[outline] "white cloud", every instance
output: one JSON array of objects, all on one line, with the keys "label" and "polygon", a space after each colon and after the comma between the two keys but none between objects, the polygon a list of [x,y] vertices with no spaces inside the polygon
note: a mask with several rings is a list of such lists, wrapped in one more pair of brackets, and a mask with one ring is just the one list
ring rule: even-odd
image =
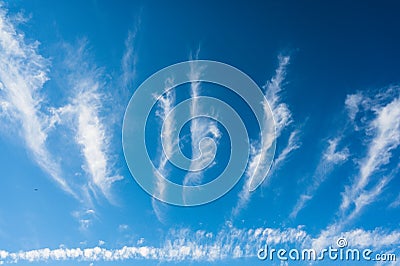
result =
[{"label": "white cloud", "polygon": [[[392,155],[392,151],[398,148],[400,144],[400,99],[397,93],[397,97],[393,98],[389,103],[381,104],[376,103],[372,107],[375,113],[375,118],[368,124],[367,133],[373,136],[369,143],[366,156],[360,162],[359,174],[355,177],[354,181],[351,185],[346,187],[345,191],[342,195],[342,201],[340,209],[344,215],[352,217],[367,205],[373,201],[380,193],[391,177],[393,175],[384,176],[375,183],[371,183],[371,177],[379,170],[390,162]],[[366,186],[372,186],[370,191],[366,190]],[[347,212],[353,207],[353,214]]]},{"label": "white cloud", "polygon": [[312,178],[312,183],[306,187],[305,192],[301,194],[290,215],[291,218],[295,218],[300,211],[305,207],[306,203],[312,199],[315,193],[320,186],[327,178],[329,174],[333,171],[335,167],[343,163],[348,159],[349,155],[349,151],[347,147],[344,148],[338,151],[337,147],[340,141],[340,138],[335,138],[328,141],[328,145],[325,151],[323,152],[322,157],[318,164]]},{"label": "white cloud", "polygon": [[1,110],[4,117],[9,118],[8,123],[12,123],[14,128],[22,137],[28,149],[39,166],[52,177],[53,180],[66,192],[76,197],[76,195],[62,175],[61,167],[55,160],[47,148],[47,132],[49,116],[45,111],[43,97],[41,90],[48,78],[48,71],[49,61],[37,53],[39,42],[28,43],[25,41],[23,33],[17,31],[17,30],[8,17],[6,11],[0,7],[0,85],[1,83],[0,96]]},{"label": "white cloud", "polygon": [[316,249],[324,248],[331,245],[334,246],[338,238],[345,238],[350,246],[354,248],[371,248],[376,249],[373,251],[380,251],[377,249],[381,249],[387,247],[397,247],[400,243],[400,231],[398,230],[388,231],[381,228],[376,228],[373,230],[354,229],[350,231],[344,232],[339,232],[338,228],[334,224],[326,230],[318,237],[311,240],[311,246]]},{"label": "white cloud", "polygon": [[400,206],[400,193],[395,200],[388,206],[391,208],[396,208]]},{"label": "white cloud", "polygon": [[79,222],[79,228],[81,231],[85,231],[89,229],[89,228],[92,224],[92,220],[90,219],[80,219]]},{"label": "white cloud", "polygon": [[[159,152],[160,156],[158,159],[158,165],[155,173],[153,174],[157,177],[156,188],[156,192],[158,197],[162,199],[165,197],[166,180],[165,180],[168,176],[170,171],[167,168],[168,159],[166,154],[172,154],[177,147],[178,141],[171,138],[171,134],[175,129],[174,117],[170,115],[170,119],[166,119],[166,118],[173,108],[175,103],[175,93],[173,89],[171,89],[174,85],[173,79],[167,79],[165,82],[165,89],[167,92],[163,95],[154,96],[158,98],[159,108],[156,113],[160,120],[162,125],[163,125],[161,134],[164,140],[162,148],[166,150]],[[164,209],[168,207],[163,203],[157,200],[153,196],[152,201],[152,206],[155,213],[159,221],[163,222],[165,220],[164,213]]]},{"label": "white cloud", "polygon": [[121,224],[118,226],[118,230],[121,232],[123,232],[129,230],[129,226],[126,224]]},{"label": "white cloud", "polygon": [[112,195],[110,194],[111,184],[123,178],[113,170],[113,162],[110,144],[111,137],[110,130],[105,124],[106,117],[102,115],[102,109],[107,101],[107,95],[103,92],[105,84],[101,76],[102,73],[100,69],[89,63],[86,54],[86,43],[79,43],[79,48],[70,47],[65,43],[67,54],[66,65],[69,71],[68,84],[71,87],[72,99],[71,103],[57,110],[58,114],[64,122],[69,121],[67,126],[71,127],[75,133],[75,140],[80,148],[84,161],[82,167],[90,179],[86,187],[96,195],[99,190],[107,199],[112,200]]},{"label": "white cloud", "polygon": [[190,261],[213,262],[243,258],[256,258],[257,250],[267,244],[271,247],[284,246],[292,248],[315,248],[317,252],[324,248],[331,246],[335,247],[338,237],[345,237],[351,247],[366,248],[373,248],[375,252],[382,248],[394,247],[400,244],[400,231],[388,232],[378,228],[370,231],[359,229],[344,232],[339,235],[328,235],[324,238],[311,238],[302,227],[281,229],[269,228],[240,229],[233,227],[226,227],[214,234],[203,230],[193,231],[187,228],[179,229],[171,229],[166,236],[164,241],[158,246],[144,245],[143,241],[136,246],[126,246],[116,249],[108,249],[98,246],[91,248],[68,248],[62,247],[55,249],[46,248],[34,250],[15,252],[0,250],[0,261],[7,263],[14,263],[26,261],[31,262],[76,261],[86,261],[90,262],[99,261],[153,260],[160,262],[173,262]]},{"label": "white cloud", "polygon": [[272,176],[274,172],[275,172],[280,169],[280,168],[284,163],[289,155],[294,151],[300,148],[301,144],[299,137],[300,132],[299,130],[295,130],[290,133],[287,144],[283,150],[281,151],[276,159],[274,159],[273,164],[270,170],[269,175],[270,176]]},{"label": "white cloud", "polygon": [[125,41],[125,51],[122,58],[121,62],[122,70],[122,83],[125,89],[126,88],[131,87],[133,82],[136,75],[137,56],[135,52],[135,41],[137,34],[138,30],[138,26],[136,26],[134,30],[128,32],[128,35]]},{"label": "white cloud", "polygon": [[[18,132],[24,140],[26,146],[40,167],[50,175],[60,186],[63,190],[72,195],[77,199],[82,200],[82,196],[90,198],[88,190],[95,192],[99,190],[110,199],[109,191],[113,181],[121,179],[119,175],[113,173],[110,150],[110,135],[107,130],[101,115],[102,104],[105,98],[101,91],[104,83],[100,77],[101,71],[94,66],[90,66],[84,57],[85,45],[82,45],[76,49],[69,47],[66,60],[68,85],[72,87],[72,102],[61,108],[47,106],[46,95],[41,91],[48,78],[49,61],[42,57],[37,51],[39,43],[35,42],[30,44],[24,40],[24,35],[18,32],[8,18],[5,11],[0,9],[0,44],[1,48],[0,67],[0,103],[1,119],[8,119],[9,124],[13,125],[12,129]],[[74,129],[76,134],[75,139],[81,150],[85,162],[82,166],[90,178],[89,184],[83,185],[65,179],[60,162],[49,150],[47,140],[50,133],[57,133],[56,124],[68,124]],[[84,199],[90,203],[90,199]]]},{"label": "white cloud", "polygon": [[356,93],[358,94],[347,95],[345,102],[345,106],[348,112],[349,117],[351,121],[354,121],[358,112],[359,112],[359,106],[361,103],[363,99],[363,97],[361,93]]},{"label": "white cloud", "polygon": [[276,125],[276,131],[277,137],[280,136],[282,130],[292,122],[292,115],[286,103],[281,102],[281,93],[283,89],[283,83],[285,79],[286,75],[286,69],[289,64],[290,60],[290,56],[278,56],[279,61],[279,65],[275,72],[275,76],[262,87],[265,91],[265,95],[272,110],[272,111]]},{"label": "white cloud", "polygon": [[[205,163],[213,160],[215,155],[214,146],[210,141],[203,142],[202,151],[199,150],[199,143],[206,137],[213,139],[216,146],[220,137],[220,132],[216,122],[208,119],[200,118],[196,118],[190,121],[190,134],[192,154],[192,158],[200,158],[200,160],[195,160],[191,163],[187,173],[183,181],[183,185],[196,185],[202,182],[203,175],[202,171],[192,171],[201,168]],[[171,172],[167,168],[168,158],[165,154],[173,154],[179,147],[179,140],[171,139],[171,134],[176,128],[174,121],[174,117],[170,114],[175,104],[175,100],[176,96],[174,90],[170,90],[163,95],[154,95],[158,98],[159,107],[156,113],[163,125],[161,133],[164,141],[163,144],[164,151],[159,154],[157,171],[154,173],[157,178],[156,189],[159,198],[164,198],[165,192],[165,180]],[[192,105],[190,107],[191,117],[196,117],[203,106],[200,106],[197,98],[201,94],[200,82],[192,82],[190,83]],[[163,222],[165,219],[164,213],[167,205],[153,198],[152,203],[153,209],[159,221]],[[190,71],[188,74],[190,79],[193,80],[200,78],[203,69],[199,68],[194,61],[191,65]],[[165,81],[165,90],[174,86],[172,77]],[[198,58],[199,48],[194,57]],[[185,200],[187,195],[184,192],[182,196]],[[169,119],[166,119],[168,115],[169,113]]]},{"label": "white cloud", "polygon": [[[235,217],[248,203],[250,199],[252,184],[259,184],[258,180],[262,180],[266,171],[270,166],[268,163],[267,157],[273,144],[273,136],[267,136],[267,132],[261,132],[263,139],[263,143],[256,142],[252,146],[250,152],[250,157],[245,176],[245,182],[242,189],[239,193],[239,200],[232,212]],[[275,72],[274,77],[263,87],[265,91],[265,95],[269,104],[269,108],[266,102],[264,108],[267,117],[270,107],[274,117],[276,129],[276,140],[280,137],[281,133],[288,125],[292,123],[292,116],[287,104],[281,102],[281,93],[283,84],[286,74],[286,69],[290,60],[290,56],[279,56],[279,65]],[[268,176],[278,169],[285,160],[289,154],[300,147],[300,143],[297,137],[299,133],[298,129],[291,132],[289,137],[287,146],[282,151],[274,162]]]},{"label": "white cloud", "polygon": [[143,245],[145,241],[145,239],[143,238],[141,238],[137,241],[137,245]]},{"label": "white cloud", "polygon": [[[183,185],[188,186],[198,185],[202,182],[204,171],[193,171],[196,169],[202,168],[206,163],[214,160],[215,152],[215,148],[218,144],[221,134],[216,122],[205,118],[195,118],[190,121],[191,154],[193,158],[197,158],[191,164],[188,173],[184,178]],[[200,82],[195,81],[190,83],[192,104],[191,107],[191,117],[196,117],[204,106],[200,106],[197,96],[199,98],[201,91]],[[190,80],[196,80],[200,78],[203,70],[195,63],[192,62],[189,75]],[[212,138],[212,141],[202,141],[202,152],[199,148],[199,143],[206,137]],[[198,48],[195,58],[198,57],[199,50]],[[187,196],[184,192],[183,198],[186,199]],[[210,164],[211,167],[214,164]]]},{"label": "white cloud", "polygon": [[346,217],[347,220],[351,220],[357,216],[363,209],[363,208],[376,200],[376,199],[381,193],[390,180],[392,178],[388,177],[382,177],[377,184],[374,185],[371,189],[364,191],[357,196],[353,201],[354,204],[354,208],[350,214]]},{"label": "white cloud", "polygon": [[335,138],[328,141],[329,145],[323,155],[323,160],[329,163],[336,164],[343,162],[347,160],[350,154],[348,148],[346,147],[339,151],[337,151],[337,147],[339,143],[340,139],[341,138]]},{"label": "white cloud", "polygon": [[[400,91],[400,87],[391,87],[385,91],[378,94],[371,98],[363,95],[363,98],[356,101],[361,104],[357,107],[358,112],[362,112],[362,116],[359,120],[367,126],[365,126],[368,143],[366,155],[359,162],[359,170],[351,184],[345,187],[345,191],[342,194],[342,199],[338,220],[321,232],[319,239],[321,243],[333,235],[337,235],[346,225],[357,217],[366,206],[376,201],[382,193],[389,182],[397,173],[399,169],[399,165],[388,173],[384,167],[391,162],[392,152],[400,146],[400,100],[399,95]],[[355,124],[357,131],[359,127]],[[372,119],[370,116],[372,110]]]},{"label": "white cloud", "polygon": [[83,232],[87,231],[92,225],[94,219],[98,219],[98,217],[95,212],[91,209],[87,210],[75,211],[72,212],[72,216],[78,221],[79,225],[79,230]]},{"label": "white cloud", "polygon": [[[287,56],[279,56],[279,65],[273,78],[263,87],[265,91],[265,95],[269,103],[264,103],[266,121],[263,123],[268,123],[267,118],[269,111],[269,107],[271,108],[274,118],[276,130],[275,140],[279,138],[283,129],[292,122],[291,113],[287,105],[281,101],[280,92],[281,94],[284,79],[286,75],[286,68],[289,63],[290,58]],[[267,131],[259,133],[263,136],[263,143],[256,143],[250,154],[250,160],[246,175],[253,180],[249,180],[249,186],[257,180],[264,179],[263,175],[270,166],[266,159],[271,148],[274,140],[273,136],[268,136]],[[283,154],[286,156],[288,150],[286,149]],[[266,124],[264,128],[268,128]],[[294,145],[289,143],[292,147]],[[250,189],[247,186],[246,189]]]},{"label": "white cloud", "polygon": [[240,229],[231,227],[223,229],[216,234],[201,230],[193,231],[189,229],[170,230],[166,237],[165,241],[158,247],[152,246],[143,246],[143,241],[137,246],[125,246],[119,249],[107,249],[99,246],[91,248],[62,248],[52,249],[46,248],[14,253],[2,250],[0,253],[0,260],[8,263],[25,261],[34,262],[67,261],[118,261],[144,259],[147,260],[156,260],[160,262],[171,261],[218,261],[230,258],[237,258],[254,257],[258,249],[266,243],[273,245],[283,243],[287,243],[295,245],[304,241],[308,238],[307,234],[300,228],[289,228],[284,230],[267,228],[247,229]]}]

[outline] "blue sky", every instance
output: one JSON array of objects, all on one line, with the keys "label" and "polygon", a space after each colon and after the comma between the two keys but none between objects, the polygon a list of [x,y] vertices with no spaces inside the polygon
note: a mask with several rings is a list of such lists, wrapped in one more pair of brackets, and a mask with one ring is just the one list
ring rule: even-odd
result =
[{"label": "blue sky", "polygon": [[[265,243],[274,248],[324,248],[335,245],[338,238],[344,237],[350,247],[400,255],[400,193],[399,189],[400,121],[400,35],[399,4],[394,1],[372,2],[368,1],[319,3],[312,1],[268,1],[264,4],[222,1],[176,1],[160,3],[141,1],[15,1],[0,2],[0,144],[1,177],[0,182],[0,264],[48,265],[287,265],[279,260],[258,260],[257,252]],[[178,139],[167,138],[176,125],[173,120],[161,127],[168,112],[181,102],[197,95],[215,97],[227,103],[238,112],[247,128],[251,145],[245,172],[233,189],[216,201],[196,207],[175,206],[160,202],[143,191],[129,171],[123,152],[122,129],[125,110],[132,95],[148,77],[165,67],[191,59],[213,60],[231,65],[244,72],[259,86],[269,103],[276,125],[276,149],[271,168],[262,184],[253,192],[249,192],[255,161],[261,158],[260,171],[269,167],[267,153],[272,147],[271,142],[259,140],[264,133],[247,105],[238,97],[222,87],[204,83],[187,83],[163,95],[151,111],[146,129],[146,143],[150,156],[159,172],[168,179],[179,184],[192,185],[204,184],[216,178],[227,166],[230,153],[229,133],[217,120],[195,119],[183,126]],[[204,137],[212,138],[217,148],[214,161],[204,172],[194,174],[175,168],[162,153],[160,133],[166,133],[166,148],[173,152],[178,145],[187,157],[201,156],[196,144]],[[342,264],[397,265],[363,261]],[[310,263],[320,265],[336,265],[333,261],[324,260]],[[192,111],[213,107],[192,103]],[[204,69],[194,67],[191,76],[201,76]],[[165,87],[174,85],[174,76],[165,80]],[[158,181],[156,188],[163,194],[163,183]],[[300,266],[311,262],[296,262]]]}]

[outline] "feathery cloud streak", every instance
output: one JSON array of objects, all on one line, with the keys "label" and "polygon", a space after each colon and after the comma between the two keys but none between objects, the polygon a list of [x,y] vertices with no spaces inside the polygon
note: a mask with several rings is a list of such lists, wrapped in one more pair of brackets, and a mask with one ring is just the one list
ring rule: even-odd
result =
[{"label": "feathery cloud streak", "polygon": [[1,112],[6,114],[2,116],[8,119],[13,125],[14,129],[21,135],[28,149],[39,166],[52,177],[53,180],[66,192],[77,197],[66,180],[63,178],[60,165],[54,160],[47,147],[46,142],[50,125],[50,119],[49,114],[45,112],[43,97],[41,90],[48,78],[48,70],[49,62],[37,52],[39,42],[29,43],[26,42],[22,33],[19,33],[7,16],[7,12],[0,7],[0,92]]},{"label": "feathery cloud streak", "polygon": [[[184,186],[200,185],[204,176],[204,171],[192,171],[197,169],[205,163],[213,160],[215,155],[214,147],[218,146],[218,143],[221,136],[221,133],[216,122],[207,118],[199,117],[196,118],[204,106],[200,106],[197,98],[200,96],[201,90],[200,82],[192,81],[190,85],[192,105],[190,109],[191,117],[195,117],[190,122],[191,153],[193,159],[199,159],[192,162],[190,166],[189,171],[184,178],[183,183]],[[203,69],[199,68],[194,61],[191,65],[189,76],[190,80],[198,80],[201,76]],[[206,145],[202,145],[202,150],[199,149],[199,144],[205,137],[211,138],[213,141],[205,141]],[[183,198],[186,199],[187,195],[184,190]],[[198,49],[195,58],[198,57],[199,50]],[[216,163],[214,162],[207,167],[210,167]]]},{"label": "feathery cloud streak", "polygon": [[338,152],[337,147],[340,141],[340,138],[335,138],[328,141],[329,145],[323,153],[322,157],[315,171],[313,176],[311,185],[308,186],[305,191],[300,197],[293,209],[290,215],[291,218],[295,218],[300,211],[305,207],[306,203],[312,199],[316,191],[322,183],[326,180],[328,176],[334,169],[338,165],[342,164],[348,159],[349,155],[349,151],[347,147],[339,151]]},{"label": "feathery cloud streak", "polygon": [[[281,133],[288,125],[292,123],[292,115],[287,105],[281,101],[281,97],[280,95],[286,74],[286,69],[290,60],[290,56],[279,56],[279,65],[275,72],[275,76],[263,87],[265,91],[264,93],[269,103],[265,103],[265,113],[268,113],[267,108],[271,108],[274,118],[276,126],[276,139],[280,137]],[[245,182],[242,189],[239,194],[239,200],[232,212],[235,217],[248,203],[250,199],[250,188],[255,179],[261,179],[265,177],[261,176],[270,165],[267,165],[265,160],[273,142],[273,138],[266,136],[265,132],[260,132],[263,136],[263,143],[256,142],[251,148],[250,155]],[[267,176],[271,176],[274,167],[276,170],[285,160],[288,155],[293,151],[299,148],[299,143],[297,138],[299,131],[295,129],[290,135],[287,145],[278,156],[273,165],[271,171]]]},{"label": "feathery cloud streak", "polygon": [[105,125],[104,120],[106,119],[101,112],[107,99],[104,89],[105,83],[101,76],[102,72],[98,67],[88,62],[86,55],[86,43],[81,43],[77,50],[67,46],[68,57],[66,64],[70,71],[68,82],[72,92],[72,102],[58,110],[61,119],[72,121],[67,125],[75,131],[75,141],[79,145],[84,161],[82,167],[89,177],[89,181],[87,187],[96,195],[99,190],[107,199],[112,200],[112,195],[110,194],[111,184],[123,178],[114,172],[110,144],[111,135]]},{"label": "feathery cloud streak", "polygon": [[[165,81],[165,95],[157,96],[159,104],[159,109],[156,114],[160,120],[163,125],[161,133],[163,137],[163,143],[162,147],[166,151],[160,151],[159,154],[157,172],[153,174],[157,177],[156,188],[157,193],[159,198],[164,198],[164,194],[166,193],[165,188],[166,187],[164,177],[165,179],[169,175],[169,171],[167,168],[168,159],[166,154],[172,154],[178,146],[178,141],[171,138],[172,133],[175,129],[174,119],[171,114],[170,120],[166,118],[173,108],[175,103],[175,93],[173,89],[169,89],[174,86],[172,78]],[[164,214],[161,208],[165,208],[166,206],[153,197],[152,200],[152,206],[155,213],[159,221],[164,221]]]},{"label": "feathery cloud streak", "polygon": [[122,78],[121,76],[123,86],[124,88],[125,89],[131,86],[134,80],[136,73],[136,69],[137,57],[135,51],[135,41],[137,34],[137,26],[133,31],[129,31],[127,37],[125,41],[125,51],[122,58],[121,62],[122,70]]},{"label": "feathery cloud streak", "polygon": [[[399,147],[400,143],[400,87],[392,87],[385,92],[379,94],[373,98],[363,96],[359,101],[359,109],[347,109],[354,110],[358,112],[350,112],[350,118],[354,118],[362,107],[361,102],[367,110],[372,110],[374,117],[367,125],[366,134],[372,136],[367,148],[367,154],[360,162],[359,172],[351,185],[346,187],[345,191],[342,195],[342,203],[340,207],[341,213],[351,218],[360,212],[363,208],[374,200],[393,176],[394,172],[387,175],[377,180],[372,180],[373,175],[391,161],[392,152]],[[366,189],[370,184],[373,188]],[[347,106],[349,106],[349,100],[346,100]],[[354,98],[354,96],[349,96],[348,99]],[[351,208],[352,212],[348,213]]]},{"label": "feathery cloud streak", "polygon": [[[339,215],[338,220],[327,227],[315,241],[316,246],[326,242],[334,236],[338,235],[340,231],[344,229],[345,225],[354,220],[364,208],[373,202],[375,202],[389,182],[394,178],[399,169],[399,164],[389,172],[383,168],[391,162],[392,152],[398,148],[400,144],[400,87],[393,86],[374,96],[370,97],[360,93],[348,96],[345,103],[350,119],[353,124],[356,131],[363,129],[365,130],[367,145],[366,155],[359,162],[359,169],[351,184],[347,186],[342,194],[342,201],[339,210]],[[379,171],[380,175],[376,175]]]}]

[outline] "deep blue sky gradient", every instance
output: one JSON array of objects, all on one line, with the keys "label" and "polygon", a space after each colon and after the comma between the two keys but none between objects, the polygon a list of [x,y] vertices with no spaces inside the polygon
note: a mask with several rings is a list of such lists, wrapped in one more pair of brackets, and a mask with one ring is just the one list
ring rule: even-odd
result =
[{"label": "deep blue sky gradient", "polygon": [[[23,142],[6,124],[1,124],[0,147],[1,174],[0,183],[0,250],[18,251],[50,247],[94,247],[101,240],[105,241],[105,247],[112,249],[134,244],[143,237],[150,246],[159,246],[172,228],[187,228],[217,233],[230,220],[235,228],[250,228],[267,227],[285,229],[302,225],[310,236],[316,237],[329,225],[336,221],[344,189],[358,174],[358,160],[365,156],[370,137],[362,131],[354,131],[345,110],[345,96],[359,92],[371,97],[400,82],[400,4],[396,1],[272,1],[248,3],[236,1],[59,1],[7,1],[4,5],[11,17],[21,11],[28,20],[16,28],[24,33],[26,42],[39,41],[38,53],[50,60],[49,79],[42,89],[46,106],[60,107],[70,103],[71,95],[66,80],[67,72],[65,63],[68,47],[75,51],[83,41],[87,44],[86,58],[100,69],[104,90],[109,97],[100,113],[111,134],[110,148],[115,163],[114,168],[124,179],[113,184],[112,192],[117,202],[112,203],[100,195],[94,202],[95,215],[75,214],[84,211],[81,203],[64,193],[32,159]],[[236,218],[231,215],[244,181],[219,200],[200,207],[165,207],[165,220],[161,223],[155,215],[150,198],[133,179],[125,163],[121,141],[121,127],[124,109],[130,96],[143,81],[161,68],[189,59],[199,49],[199,58],[220,61],[235,66],[250,76],[260,87],[275,75],[279,55],[290,56],[281,98],[288,105],[293,117],[293,122],[277,141],[277,153],[284,149],[291,130],[299,129],[301,147],[290,155],[282,167],[271,176],[267,184],[254,192],[248,205]],[[387,208],[399,193],[399,177],[397,173],[379,197],[346,226],[346,231],[358,228],[365,230],[384,229],[389,232],[398,230],[400,223],[399,208]],[[349,147],[351,157],[329,173],[310,201],[294,220],[288,217],[307,184],[311,183],[314,173],[329,140],[339,136],[344,137],[337,149]],[[59,133],[72,143],[56,143],[59,138],[55,137],[51,146],[58,151],[57,157],[71,165],[69,178],[74,178],[75,171],[81,170],[81,154],[69,153],[74,141],[71,131],[60,129]],[[121,88],[122,62],[128,32],[134,32],[135,76],[127,88]],[[398,167],[400,150],[398,146],[393,152],[390,162],[374,175],[375,181]],[[213,263],[217,265],[270,265],[254,259],[228,259]],[[128,261],[122,262],[95,262],[94,265],[160,265],[152,260]],[[211,86],[204,85],[204,94],[211,93],[227,99],[227,92],[215,92]],[[89,265],[90,262],[52,262],[51,265]],[[79,219],[89,219],[92,225],[83,231],[79,224]],[[208,265],[208,262],[183,262],[176,265]],[[129,230],[122,232],[118,230],[120,225],[129,225]],[[153,154],[158,146],[155,141],[151,146]],[[394,248],[398,254],[399,242]],[[31,265],[22,261],[20,265]],[[238,108],[245,114],[245,108]]]}]

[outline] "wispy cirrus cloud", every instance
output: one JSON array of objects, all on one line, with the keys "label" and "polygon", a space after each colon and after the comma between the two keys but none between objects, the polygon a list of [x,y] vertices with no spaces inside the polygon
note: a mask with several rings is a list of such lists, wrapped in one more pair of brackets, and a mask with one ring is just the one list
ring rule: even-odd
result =
[{"label": "wispy cirrus cloud", "polygon": [[[199,105],[198,97],[201,97],[201,87],[200,82],[194,81],[190,83],[190,97],[191,95],[190,115],[191,119],[189,136],[191,143],[191,156],[194,160],[190,164],[187,172],[183,179],[183,186],[192,186],[200,184],[202,181],[204,173],[197,169],[202,169],[207,162],[213,161],[215,154],[215,145],[217,145],[220,137],[220,132],[216,122],[202,117],[198,117],[202,109],[207,107]],[[159,150],[158,166],[154,174],[156,177],[156,191],[158,198],[164,198],[165,193],[169,193],[165,189],[165,179],[169,177],[170,171],[167,166],[169,159],[165,154],[173,154],[179,148],[179,140],[172,139],[172,132],[177,130],[177,125],[175,125],[175,119],[171,111],[175,107],[176,95],[174,90],[173,77],[169,77],[165,82],[165,89],[166,93],[163,95],[154,95],[158,102],[158,107],[156,113],[162,126],[162,134],[163,145]],[[165,218],[164,212],[167,207],[165,204],[153,198],[152,203],[153,209],[159,221],[163,222]],[[198,67],[195,61],[193,61],[188,74],[190,80],[198,80],[201,76],[203,69]],[[214,144],[208,141],[202,142],[203,138],[213,138]],[[199,48],[191,59],[197,59],[200,50]],[[182,197],[185,200],[187,196],[184,188]],[[199,148],[199,142],[207,145],[202,145],[201,150]]]},{"label": "wispy cirrus cloud", "polygon": [[347,111],[349,117],[351,121],[355,121],[356,116],[360,109],[360,106],[364,100],[364,98],[362,94],[360,93],[355,93],[357,94],[352,94],[347,96],[345,102],[345,107]]},{"label": "wispy cirrus cloud", "polygon": [[[201,82],[193,81],[190,84],[190,91],[192,103],[190,110],[191,117],[195,117],[190,122],[191,156],[195,159],[191,164],[188,172],[183,181],[183,186],[189,186],[198,185],[202,182],[204,171],[194,171],[197,169],[201,168],[205,163],[213,160],[215,155],[214,145],[218,145],[219,140],[221,136],[221,133],[216,122],[209,119],[197,116],[201,113],[201,108],[207,108],[199,104],[198,98],[201,93]],[[203,69],[199,68],[197,64],[193,62],[190,69],[189,78],[190,80],[196,80],[200,79]],[[209,141],[203,142],[202,150],[199,149],[199,143],[206,137],[210,138],[214,141]],[[198,49],[193,59],[197,59],[200,49]],[[183,198],[185,199],[187,195],[184,192]],[[208,166],[214,165],[212,164]]]},{"label": "wispy cirrus cloud", "polygon": [[389,206],[391,208],[396,208],[400,206],[400,193],[396,198]]},{"label": "wispy cirrus cloud", "polygon": [[356,131],[364,129],[365,133],[363,143],[367,143],[366,155],[358,161],[359,165],[358,172],[352,181],[350,185],[346,186],[343,193],[337,220],[321,232],[315,243],[324,243],[341,232],[349,222],[353,221],[366,207],[377,200],[389,183],[399,171],[399,163],[390,170],[384,167],[392,162],[392,153],[400,146],[400,87],[396,86],[392,86],[377,94],[372,96],[360,93],[356,94],[358,96],[349,95],[346,100],[346,108],[349,112],[349,117],[353,124]]},{"label": "wispy cirrus cloud", "polygon": [[50,115],[43,99],[42,89],[48,78],[49,61],[42,57],[38,52],[39,42],[28,43],[25,39],[23,34],[17,30],[7,15],[7,11],[0,7],[0,100],[2,117],[8,120],[7,122],[12,124],[12,129],[18,132],[36,162],[44,171],[48,173],[57,184],[66,192],[76,198],[78,197],[62,174],[61,167],[51,154],[47,146],[48,131],[50,126]]},{"label": "wispy cirrus cloud", "polygon": [[[15,27],[4,9],[0,9],[0,57],[0,103],[1,119],[6,119],[10,130],[17,132],[23,139],[27,149],[32,155],[37,164],[66,192],[78,200],[86,202],[89,206],[93,195],[99,191],[107,197],[111,198],[109,191],[112,183],[121,178],[118,174],[114,175],[110,149],[110,136],[105,125],[101,114],[104,100],[107,98],[102,91],[104,83],[100,69],[87,63],[84,58],[85,44],[80,45],[77,49],[65,46],[67,53],[65,63],[66,71],[63,75],[61,83],[67,87],[71,88],[69,102],[63,107],[50,106],[48,96],[43,90],[45,83],[49,80],[50,62],[38,53],[39,42],[29,43],[25,41],[24,34],[18,31]],[[70,166],[55,149],[64,149],[61,144],[54,148],[54,141],[62,139],[66,133],[59,128],[61,124],[69,126],[74,132],[75,136],[67,139],[73,139],[80,148],[83,161],[82,166],[89,179],[82,183],[77,177],[78,173],[73,174],[65,172],[65,168]],[[77,152],[68,146],[68,152]],[[17,23],[24,23],[22,19],[18,18]],[[78,153],[75,158],[80,158]]]},{"label": "wispy cirrus cloud", "polygon": [[291,218],[295,218],[300,211],[305,207],[306,203],[312,199],[315,193],[323,182],[328,178],[329,174],[333,171],[335,167],[345,162],[348,158],[350,154],[348,148],[346,147],[339,150],[337,148],[341,139],[339,137],[332,139],[328,140],[328,145],[325,151],[323,152],[321,160],[319,162],[313,175],[311,184],[306,188],[304,193],[300,195],[300,196],[290,215]]},{"label": "wispy cirrus cloud", "polygon": [[[360,160],[359,172],[350,186],[347,186],[342,196],[342,202],[340,208],[341,213],[351,218],[358,214],[365,206],[374,201],[377,196],[379,196],[385,186],[390,180],[394,176],[394,172],[387,174],[376,180],[372,180],[372,177],[380,170],[391,161],[392,152],[398,148],[400,144],[400,87],[392,87],[385,92],[377,95],[373,98],[365,96],[363,102],[368,102],[368,109],[373,111],[374,118],[370,120],[367,124],[366,132],[368,136],[372,136],[368,144],[366,156]],[[368,185],[371,189],[366,189]]]},{"label": "wispy cirrus cloud", "polygon": [[[166,149],[159,152],[158,165],[155,173],[153,174],[157,177],[156,186],[156,193],[159,198],[164,198],[166,191],[165,178],[167,178],[170,173],[169,169],[167,168],[168,158],[165,154],[172,154],[178,146],[178,140],[172,139],[171,135],[175,128],[174,118],[171,113],[169,119],[167,119],[168,114],[171,112],[175,104],[176,97],[175,92],[172,88],[174,86],[174,82],[172,78],[165,81],[165,91],[168,91],[163,95],[154,96],[158,99],[159,108],[156,113],[162,125],[162,132],[161,132],[163,143],[162,148],[158,149]],[[163,222],[165,220],[164,213],[163,209],[167,208],[166,204],[159,201],[153,197],[152,200],[152,206],[155,213],[159,221]]]},{"label": "wispy cirrus cloud", "polygon": [[[286,161],[289,155],[294,151],[300,148],[301,147],[300,134],[300,130],[296,129],[291,132],[287,141],[286,145],[278,155],[276,159],[275,158],[273,162],[270,170],[268,175],[271,176],[277,171],[281,168],[281,167]],[[268,180],[263,184],[268,184]]]},{"label": "wispy cirrus cloud", "polygon": [[84,41],[74,48],[66,44],[67,56],[65,63],[69,74],[67,83],[71,90],[71,102],[65,106],[59,108],[56,112],[60,123],[65,123],[75,132],[75,141],[80,148],[83,159],[82,168],[88,176],[88,181],[84,187],[88,189],[97,197],[99,192],[111,201],[112,197],[110,191],[111,187],[114,182],[123,179],[115,170],[113,166],[113,160],[110,143],[111,137],[110,129],[106,125],[105,121],[106,117],[102,112],[109,97],[105,92],[106,83],[102,77],[102,70],[90,62],[86,53],[86,42]]},{"label": "wispy cirrus cloud", "polygon": [[136,73],[137,55],[135,51],[135,42],[138,31],[139,24],[138,26],[137,24],[133,30],[129,31],[127,37],[125,41],[125,49],[121,62],[122,74],[121,78],[124,89],[131,87],[136,75]]},{"label": "wispy cirrus cloud", "polygon": [[274,118],[276,125],[276,134],[278,138],[280,136],[283,129],[293,122],[292,117],[291,111],[286,103],[282,102],[281,95],[283,88],[283,83],[286,77],[287,67],[290,62],[290,56],[278,55],[279,65],[275,72],[275,76],[263,86],[265,96],[272,110]]},{"label": "wispy cirrus cloud", "polygon": [[[265,103],[264,109],[267,117],[269,106],[271,109],[274,117],[276,129],[276,134],[275,138],[278,139],[285,128],[293,122],[291,113],[287,104],[281,101],[281,93],[283,89],[283,84],[286,74],[286,69],[290,61],[290,56],[279,56],[279,65],[275,72],[274,77],[263,87],[265,96],[269,104]],[[261,132],[263,139],[263,143],[256,142],[251,148],[249,161],[245,176],[246,178],[242,189],[239,194],[239,199],[237,204],[231,213],[235,216],[248,204],[251,194],[251,187],[252,183],[259,183],[255,180],[260,180],[264,178],[263,175],[270,166],[266,159],[273,144],[273,137],[267,136],[266,132]],[[268,176],[271,176],[274,170],[278,169],[285,160],[289,154],[300,147],[300,143],[298,139],[299,131],[294,129],[290,134],[287,145],[280,153],[274,162]]]}]

